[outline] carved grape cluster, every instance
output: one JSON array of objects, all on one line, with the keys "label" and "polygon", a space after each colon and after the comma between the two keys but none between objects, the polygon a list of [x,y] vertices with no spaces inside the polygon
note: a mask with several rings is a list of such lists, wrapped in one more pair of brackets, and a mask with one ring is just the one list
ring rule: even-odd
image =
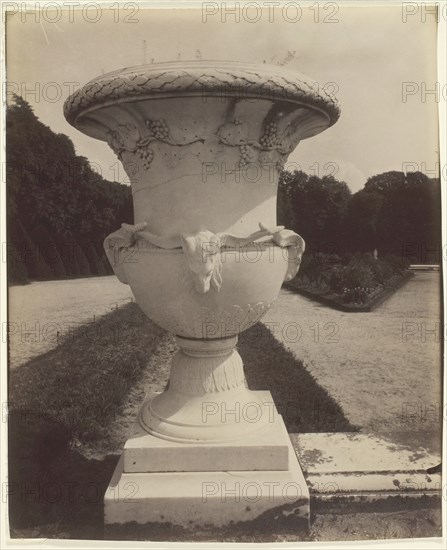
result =
[{"label": "carved grape cluster", "polygon": [[143,166],[146,170],[148,170],[154,157],[154,153],[153,150],[147,147],[138,147],[137,149],[137,153],[142,160]]},{"label": "carved grape cluster", "polygon": [[284,168],[286,160],[286,158],[284,157],[280,157],[276,162],[276,167],[279,172],[281,172]]},{"label": "carved grape cluster", "polygon": [[276,147],[280,144],[277,135],[277,124],[274,122],[269,122],[266,126],[264,133],[260,140],[260,144],[264,147]]},{"label": "carved grape cluster", "polygon": [[253,151],[249,144],[243,144],[241,145],[240,146],[240,162],[241,166],[244,166],[248,164],[253,161]]},{"label": "carved grape cluster", "polygon": [[123,140],[122,140],[121,136],[117,130],[110,130],[109,129],[107,142],[108,144],[115,154],[119,156],[124,146]]},{"label": "carved grape cluster", "polygon": [[166,123],[166,121],[162,120],[151,120],[149,119],[144,122],[153,135],[154,138],[162,141],[167,139],[169,135],[169,129]]}]

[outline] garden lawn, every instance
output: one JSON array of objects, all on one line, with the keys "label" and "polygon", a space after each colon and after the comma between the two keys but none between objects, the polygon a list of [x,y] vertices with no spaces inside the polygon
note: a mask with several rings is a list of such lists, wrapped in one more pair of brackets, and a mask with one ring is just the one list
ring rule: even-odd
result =
[{"label": "garden lawn", "polygon": [[[129,304],[73,332],[56,348],[11,371],[9,375],[9,439],[10,523],[13,537],[78,538],[103,538],[103,496],[145,391],[162,391],[168,381],[170,360],[176,351],[174,338],[150,322],[135,304]],[[279,342],[274,339],[263,325],[259,325],[240,335],[239,348],[244,361],[248,384],[251,389],[269,390],[290,431],[343,431],[356,429],[347,420],[341,408],[304,368],[301,362]],[[154,532],[155,539],[162,540],[170,537],[165,528],[159,533]]]},{"label": "garden lawn", "polygon": [[341,407],[346,417],[362,431],[390,435],[397,442],[425,447],[439,453],[443,418],[442,397],[442,340],[440,274],[435,272],[420,272],[374,311],[352,314],[329,308],[287,290],[282,290],[275,304],[262,321],[289,350],[304,363],[305,368]]}]

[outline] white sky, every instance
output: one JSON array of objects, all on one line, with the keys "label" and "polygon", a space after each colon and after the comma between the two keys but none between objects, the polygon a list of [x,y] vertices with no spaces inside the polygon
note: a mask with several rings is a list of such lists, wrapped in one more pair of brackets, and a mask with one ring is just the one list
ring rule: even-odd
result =
[{"label": "white sky", "polygon": [[[287,67],[312,76],[322,86],[332,82],[342,110],[341,118],[333,127],[319,135],[302,142],[289,158],[308,173],[317,172],[321,176],[332,172],[333,162],[338,168],[336,177],[347,182],[353,191],[360,189],[368,177],[389,170],[403,170],[403,163],[414,163],[431,177],[438,158],[437,100],[442,100],[442,83],[438,98],[433,94],[424,94],[423,89],[434,90],[436,83],[436,23],[434,17],[420,12],[403,17],[402,6],[371,7],[339,5],[336,13],[336,3],[320,2],[319,14],[301,1],[301,17],[292,7],[285,13],[281,6],[269,11],[239,11],[240,21],[235,23],[235,16],[221,12],[205,16],[200,9],[178,10],[114,9],[103,7],[101,11],[48,11],[37,14],[20,12],[9,18],[7,26],[7,89],[20,94],[31,104],[40,120],[57,132],[65,133],[73,140],[77,153],[98,164],[105,179],[124,179],[122,167],[117,175],[117,159],[107,145],[83,135],[68,124],[63,117],[63,103],[75,83],[77,88],[102,73],[143,63],[143,41],[146,40],[146,61],[194,60],[198,49],[204,59],[231,60],[274,63],[295,52]],[[221,3],[209,2],[209,11],[214,12]],[[401,96],[404,87],[409,91],[405,102]],[[259,22],[246,21],[257,17]]]}]

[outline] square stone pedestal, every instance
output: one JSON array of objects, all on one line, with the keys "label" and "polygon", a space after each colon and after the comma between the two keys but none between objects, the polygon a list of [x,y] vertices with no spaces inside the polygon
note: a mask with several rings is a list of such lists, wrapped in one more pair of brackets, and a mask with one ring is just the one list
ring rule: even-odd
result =
[{"label": "square stone pedestal", "polygon": [[[136,424],[132,435],[127,442],[104,498],[105,525],[107,529],[128,525],[134,522],[139,525],[169,524],[190,530],[209,527],[218,528],[242,522],[263,521],[281,521],[287,517],[307,528],[309,520],[309,491],[281,416],[275,411],[271,424],[267,429],[244,439],[222,443],[177,443],[154,437],[143,430]],[[265,401],[273,402],[269,392],[260,392]]]}]

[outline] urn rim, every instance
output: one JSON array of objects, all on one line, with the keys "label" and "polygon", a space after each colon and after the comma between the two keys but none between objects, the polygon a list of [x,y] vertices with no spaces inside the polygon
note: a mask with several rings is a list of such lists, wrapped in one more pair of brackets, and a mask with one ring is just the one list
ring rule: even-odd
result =
[{"label": "urn rim", "polygon": [[76,127],[79,118],[92,111],[112,103],[186,96],[229,97],[237,96],[243,90],[244,98],[267,99],[302,105],[325,114],[328,119],[328,127],[333,126],[340,116],[340,110],[337,99],[321,88],[318,82],[304,74],[281,66],[234,61],[199,61],[175,61],[134,66],[113,71],[95,78],[69,96],[64,105],[64,116],[69,123]]}]

